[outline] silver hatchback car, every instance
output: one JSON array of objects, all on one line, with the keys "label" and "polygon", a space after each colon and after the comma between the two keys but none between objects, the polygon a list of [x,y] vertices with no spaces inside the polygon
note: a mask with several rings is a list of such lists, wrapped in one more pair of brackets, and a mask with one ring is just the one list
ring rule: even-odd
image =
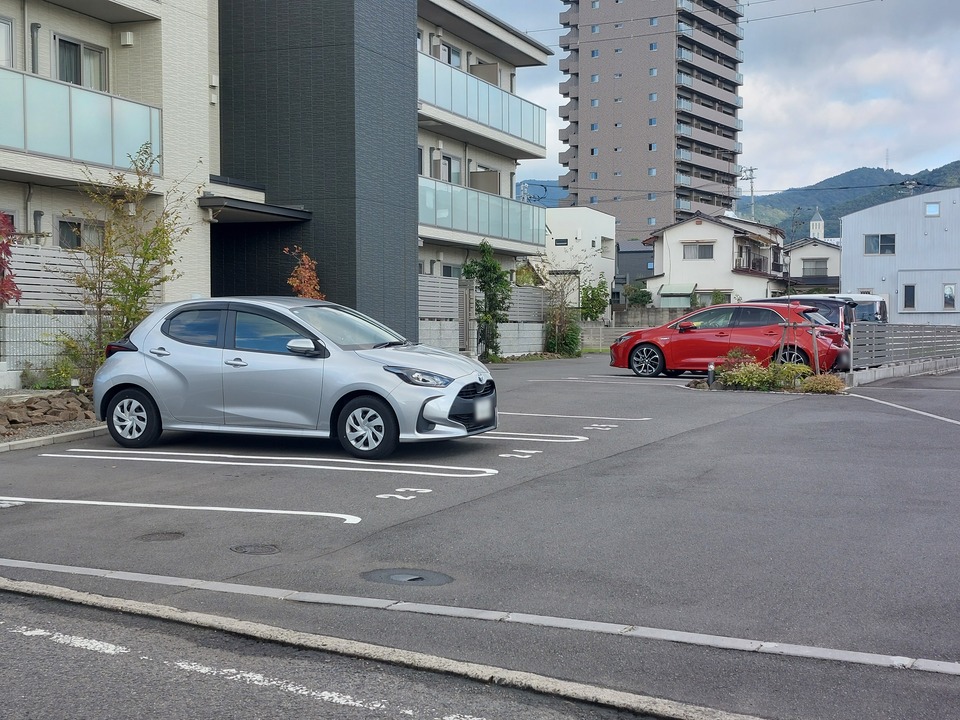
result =
[{"label": "silver hatchback car", "polygon": [[94,377],[94,402],[98,419],[105,420],[114,441],[125,447],[141,448],[155,443],[164,429],[175,430],[337,438],[347,452],[358,458],[381,459],[392,453],[399,443],[459,438],[491,430],[497,427],[497,401],[495,383],[486,367],[470,358],[408,341],[385,326],[356,311],[334,303],[286,297],[239,297],[184,301],[161,306],[121,340],[107,345],[106,360]]}]

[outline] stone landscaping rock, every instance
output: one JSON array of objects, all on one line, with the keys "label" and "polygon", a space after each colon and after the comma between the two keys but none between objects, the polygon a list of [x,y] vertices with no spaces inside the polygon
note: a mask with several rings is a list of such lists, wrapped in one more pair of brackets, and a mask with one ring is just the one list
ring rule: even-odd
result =
[{"label": "stone landscaping rock", "polygon": [[96,420],[92,407],[92,401],[88,396],[67,390],[41,397],[31,396],[18,396],[4,397],[0,403],[0,432],[13,432],[24,427],[47,425],[54,425],[77,420]]}]

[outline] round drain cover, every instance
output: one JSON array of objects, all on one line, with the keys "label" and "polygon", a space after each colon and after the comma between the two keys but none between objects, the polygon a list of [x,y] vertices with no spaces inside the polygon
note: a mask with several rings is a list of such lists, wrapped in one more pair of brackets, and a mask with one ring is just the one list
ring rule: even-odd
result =
[{"label": "round drain cover", "polygon": [[425,570],[402,568],[400,569],[381,569],[361,573],[362,578],[369,581],[401,585],[421,585],[436,586],[446,584],[453,581],[452,577],[439,573]]},{"label": "round drain cover", "polygon": [[275,554],[280,552],[280,548],[274,545],[266,544],[252,544],[250,545],[244,545],[232,546],[230,549],[231,551],[243,554],[260,555],[266,555]]},{"label": "round drain cover", "polygon": [[138,540],[148,542],[169,541],[181,539],[184,537],[184,533],[178,532],[159,532],[155,533],[146,534],[137,538]]}]

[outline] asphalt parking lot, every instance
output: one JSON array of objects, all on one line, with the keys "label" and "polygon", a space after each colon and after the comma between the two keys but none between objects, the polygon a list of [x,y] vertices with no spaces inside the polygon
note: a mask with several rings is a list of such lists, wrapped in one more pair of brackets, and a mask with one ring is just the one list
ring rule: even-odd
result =
[{"label": "asphalt parking lot", "polygon": [[685,377],[640,379],[596,356],[495,366],[501,424],[495,433],[441,444],[405,446],[385,462],[348,459],[333,442],[168,433],[150,451],[122,451],[108,436],[4,454],[0,476],[0,575],[467,660],[769,718],[946,717],[945,708],[960,707],[960,639],[951,629],[960,611],[957,564],[960,553],[960,492],[955,481],[960,375],[907,378],[856,388],[843,397],[691,390]]}]

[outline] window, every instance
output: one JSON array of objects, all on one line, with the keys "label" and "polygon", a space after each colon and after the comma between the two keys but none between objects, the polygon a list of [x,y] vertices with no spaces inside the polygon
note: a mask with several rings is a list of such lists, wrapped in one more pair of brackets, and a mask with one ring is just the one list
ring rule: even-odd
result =
[{"label": "window", "polygon": [[164,334],[180,342],[208,347],[217,347],[222,314],[220,310],[185,310],[166,321],[161,329]]},{"label": "window", "polygon": [[713,259],[713,243],[689,243],[683,245],[683,260],[694,260],[692,259],[702,260]]},{"label": "window", "polygon": [[649,20],[649,25],[652,26],[658,26],[659,22],[659,18],[655,17],[651,17]]},{"label": "window", "polygon": [[458,265],[454,265],[444,264],[441,269],[441,273],[443,277],[448,277],[457,278],[461,277],[462,271],[462,266]]},{"label": "window", "polygon": [[600,6],[600,0],[591,0],[591,8],[594,9],[598,9]]},{"label": "window", "polygon": [[[783,322],[783,317],[774,311],[766,308],[758,307],[741,307],[737,322],[737,326],[742,327],[758,327],[772,325],[778,325]],[[725,296],[723,302],[730,302],[729,293],[723,293]]]},{"label": "window", "polygon": [[654,167],[649,167],[648,170],[648,176],[656,176],[658,170]]},{"label": "window", "polygon": [[440,60],[445,63],[458,68],[461,68],[461,53],[460,49],[445,43],[441,43],[440,50]]},{"label": "window", "polygon": [[925,202],[925,217],[940,217],[940,201],[934,202]]},{"label": "window", "polygon": [[802,261],[802,275],[806,277],[809,276],[824,276],[828,275],[828,258],[804,258]]},{"label": "window", "polygon": [[616,202],[621,202],[622,200],[622,196],[618,195],[617,195],[613,197],[613,201]]},{"label": "window", "polygon": [[617,122],[613,124],[615,128],[622,128],[622,126],[623,126],[621,122]]},{"label": "window", "polygon": [[948,283],[943,285],[943,306],[945,310],[956,310],[956,283]]},{"label": "window", "polygon": [[591,123],[590,126],[590,131],[595,132],[599,130],[599,124],[597,123]]},{"label": "window", "polygon": [[649,69],[649,74],[651,77],[659,75],[658,74],[658,69],[655,67]]},{"label": "window", "polygon": [[618,153],[623,151],[623,148],[621,147],[615,147],[613,151]]},{"label": "window", "polygon": [[652,117],[648,119],[648,125],[651,126],[656,126],[657,124],[657,119],[654,117]]},{"label": "window", "polygon": [[616,79],[621,79],[623,76],[624,75],[620,72],[618,72],[613,74],[613,78]]},{"label": "window", "polygon": [[590,204],[598,204],[599,201],[598,196],[590,196],[589,201]]},{"label": "window", "polygon": [[58,238],[60,247],[69,250],[75,250],[87,247],[96,247],[101,244],[103,235],[103,226],[96,222],[84,219],[71,218],[58,220]]},{"label": "window", "polygon": [[259,314],[244,312],[236,312],[234,347],[239,350],[280,353],[287,353],[287,342],[304,336],[288,326],[274,319]]},{"label": "window", "polygon": [[[697,328],[716,329],[730,327],[732,323],[734,312],[737,308],[726,308],[714,307],[702,311],[688,318]],[[712,295],[707,295],[704,299],[709,302]]]},{"label": "window", "polygon": [[915,300],[915,285],[904,285],[903,291],[903,309],[916,309]]},{"label": "window", "polygon": [[589,172],[589,179],[592,180],[598,180],[598,172]]},{"label": "window", "polygon": [[590,106],[593,107],[598,107],[599,105],[599,99],[593,97],[590,101]]},{"label": "window", "polygon": [[657,101],[658,97],[657,93],[655,92],[650,92],[648,96],[648,100],[651,101]]},{"label": "window", "polygon": [[655,143],[650,143],[648,146],[648,151],[656,151],[657,149],[657,144]]},{"label": "window", "polygon": [[593,59],[599,57],[600,53],[599,49],[592,49],[590,55]]},{"label": "window", "polygon": [[655,201],[656,199],[656,193],[654,192],[648,192],[647,195],[647,200],[650,201]]},{"label": "window", "polygon": [[12,21],[6,18],[0,18],[0,66],[13,67],[13,25]]},{"label": "window", "polygon": [[617,97],[615,98],[614,99],[614,103],[621,103],[623,102],[623,98],[621,97]]},{"label": "window", "polygon": [[622,23],[614,23],[614,29],[621,29],[624,27],[624,23],[620,22]]},{"label": "window", "polygon": [[600,26],[596,24],[592,25],[591,24],[590,30],[592,34],[596,34],[600,32]]},{"label": "window", "polygon": [[614,171],[613,174],[616,177],[621,177],[623,173],[621,172],[623,171]]},{"label": "window", "polygon": [[418,145],[417,152],[417,166],[419,175],[423,175],[423,147]]},{"label": "window", "polygon": [[555,238],[554,242],[555,246],[567,246],[568,244],[568,239],[566,238]]},{"label": "window", "polygon": [[439,171],[439,179],[445,182],[458,185],[462,183],[461,166],[461,162],[459,158],[444,154],[441,157]]},{"label": "window", "polygon": [[656,218],[654,217],[648,217],[647,220],[647,225],[650,226],[655,226],[656,224]]},{"label": "window", "polygon": [[622,54],[623,50],[622,48],[615,48],[614,51],[615,54]]},{"label": "window", "polygon": [[651,42],[649,45],[649,50],[652,51],[657,51],[658,49],[658,43],[656,42]]},{"label": "window", "polygon": [[594,147],[590,149],[590,155],[593,156],[598,156],[599,154],[599,148]]},{"label": "window", "polygon": [[895,234],[868,234],[864,236],[864,253],[868,255],[875,254],[895,254]]},{"label": "window", "polygon": [[16,219],[14,213],[11,211],[6,211],[0,210],[0,227],[4,227],[10,232],[16,232]]},{"label": "window", "polygon": [[418,51],[422,51],[422,34],[421,30],[418,29],[416,35],[417,40],[417,44],[416,47]]},{"label": "window", "polygon": [[102,91],[107,91],[106,72],[106,50],[62,37],[55,36],[57,79],[74,84]]}]

